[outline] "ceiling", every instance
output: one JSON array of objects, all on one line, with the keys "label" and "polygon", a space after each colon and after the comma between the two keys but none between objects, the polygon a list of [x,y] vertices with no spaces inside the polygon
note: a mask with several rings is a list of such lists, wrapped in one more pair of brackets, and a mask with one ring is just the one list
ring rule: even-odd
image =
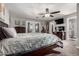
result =
[{"label": "ceiling", "polygon": [[[70,14],[76,12],[76,4],[74,3],[7,3],[5,4],[9,11],[11,15],[14,15],[18,17],[25,18],[38,19],[43,20],[43,19],[46,20],[50,20],[58,17],[62,17],[62,16]],[[54,17],[50,18],[52,17],[44,18],[43,18],[39,15],[37,14],[42,13],[44,13],[46,8],[50,8],[49,9],[50,12],[57,11],[62,11],[60,13],[56,14],[54,14]],[[38,17],[39,18],[37,18],[37,17]]]}]

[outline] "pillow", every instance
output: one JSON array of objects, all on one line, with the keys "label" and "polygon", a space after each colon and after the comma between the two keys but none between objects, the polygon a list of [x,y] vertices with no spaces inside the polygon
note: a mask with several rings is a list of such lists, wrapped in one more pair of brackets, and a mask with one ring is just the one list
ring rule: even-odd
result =
[{"label": "pillow", "polygon": [[[5,34],[5,36],[7,36],[7,33],[10,37],[13,37],[13,38],[17,36],[17,34],[15,28],[6,28],[6,27],[4,27],[2,28],[5,31],[4,34]],[[5,33],[5,32],[7,32]]]}]

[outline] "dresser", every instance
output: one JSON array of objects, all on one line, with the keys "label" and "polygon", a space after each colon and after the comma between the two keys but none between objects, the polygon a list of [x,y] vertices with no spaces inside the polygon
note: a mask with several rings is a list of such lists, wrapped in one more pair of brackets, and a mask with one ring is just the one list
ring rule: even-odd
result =
[{"label": "dresser", "polygon": [[23,27],[17,26],[19,27],[15,27],[17,33],[25,33],[26,32],[26,28],[24,27]]},{"label": "dresser", "polygon": [[53,34],[57,36],[62,40],[66,40],[66,32],[53,32]]}]

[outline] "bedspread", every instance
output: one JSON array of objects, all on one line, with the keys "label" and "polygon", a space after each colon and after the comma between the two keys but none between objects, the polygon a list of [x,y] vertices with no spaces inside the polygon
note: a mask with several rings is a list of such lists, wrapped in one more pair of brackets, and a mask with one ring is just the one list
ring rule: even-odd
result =
[{"label": "bedspread", "polygon": [[26,33],[22,34],[17,34],[19,35],[15,38],[11,38],[5,39],[0,42],[0,55],[5,55],[14,54],[24,51],[25,51],[27,52],[41,47],[51,44],[53,45],[54,44],[60,45],[58,46],[63,47],[63,44],[61,43],[61,39],[56,36],[52,34],[40,33],[30,33],[24,34]]}]

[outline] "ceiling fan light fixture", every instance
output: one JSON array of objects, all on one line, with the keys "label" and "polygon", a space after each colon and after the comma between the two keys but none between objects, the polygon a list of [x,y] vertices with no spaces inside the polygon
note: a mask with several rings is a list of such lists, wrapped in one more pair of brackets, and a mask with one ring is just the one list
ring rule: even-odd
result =
[{"label": "ceiling fan light fixture", "polygon": [[50,14],[45,14],[45,17],[50,17]]},{"label": "ceiling fan light fixture", "polygon": [[49,8],[46,8],[45,11],[47,12],[43,13],[41,13],[39,14],[43,16],[41,17],[54,17],[53,14],[56,14],[61,12],[59,11],[49,12]]}]

